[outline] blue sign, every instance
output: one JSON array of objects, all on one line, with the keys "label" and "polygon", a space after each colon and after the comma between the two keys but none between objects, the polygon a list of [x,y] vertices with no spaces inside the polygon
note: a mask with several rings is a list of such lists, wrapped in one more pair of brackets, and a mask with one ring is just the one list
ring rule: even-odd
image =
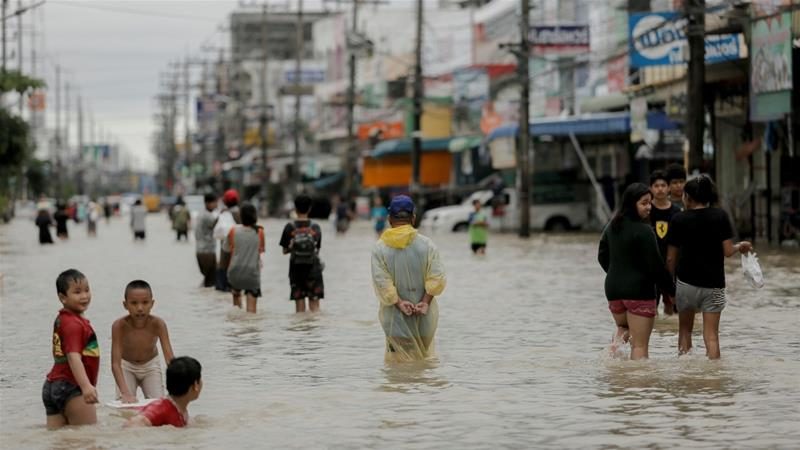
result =
[{"label": "blue sign", "polygon": [[[688,42],[686,32],[688,20],[677,12],[652,12],[630,14],[629,25],[630,34],[629,41],[630,67],[637,68],[650,66],[682,64],[688,61]],[[711,64],[741,58],[739,39],[739,34],[708,35],[705,40],[705,62]]]},{"label": "blue sign", "polygon": [[[320,83],[325,81],[325,70],[309,69],[311,70],[302,70],[300,73],[300,83],[305,84],[311,84]],[[293,70],[285,71],[285,81],[288,83],[295,83],[297,78],[297,71]]]}]

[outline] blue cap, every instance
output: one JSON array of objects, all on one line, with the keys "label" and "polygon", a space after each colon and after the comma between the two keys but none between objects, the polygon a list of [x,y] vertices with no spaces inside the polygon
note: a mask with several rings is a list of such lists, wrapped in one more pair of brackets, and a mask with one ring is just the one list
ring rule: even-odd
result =
[{"label": "blue cap", "polygon": [[406,213],[413,214],[415,206],[411,198],[405,195],[398,195],[392,199],[388,209],[390,216],[397,217],[402,213]]}]

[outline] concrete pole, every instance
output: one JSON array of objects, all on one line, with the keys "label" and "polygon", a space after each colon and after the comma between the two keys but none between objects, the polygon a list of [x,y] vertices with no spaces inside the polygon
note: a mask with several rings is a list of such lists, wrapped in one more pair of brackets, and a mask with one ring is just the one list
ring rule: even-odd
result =
[{"label": "concrete pole", "polygon": [[413,99],[412,103],[413,113],[412,146],[411,162],[412,166],[412,178],[410,187],[410,191],[417,207],[417,217],[421,220],[423,207],[421,203],[420,186],[421,146],[421,119],[423,107],[423,96],[422,43],[423,37],[422,33],[423,19],[423,12],[424,8],[422,0],[417,0],[416,23],[415,64],[414,69],[413,92]]},{"label": "concrete pole", "polygon": [[518,171],[519,213],[520,220],[518,233],[521,238],[526,238],[530,236],[530,190],[531,186],[530,179],[529,148],[530,143],[529,130],[529,91],[530,87],[529,70],[529,47],[528,36],[530,7],[529,0],[521,0],[520,31],[520,43],[518,69],[521,86],[519,121],[519,142],[517,150]]},{"label": "concrete pole", "polygon": [[705,31],[704,22],[705,0],[684,0],[685,10],[688,20],[688,36],[689,58],[687,83],[688,81],[687,94],[690,101],[687,106],[687,138],[689,145],[689,171],[701,168],[703,161],[703,152],[705,116],[704,86],[705,82],[704,39]]},{"label": "concrete pole", "polygon": [[260,123],[261,150],[262,168],[262,184],[260,209],[264,215],[268,215],[268,190],[269,182],[267,158],[268,154],[268,138],[269,134],[268,130],[269,114],[267,101],[268,53],[268,5],[265,3],[262,8],[261,40],[262,52],[262,63],[260,79],[260,104],[261,108]]},{"label": "concrete pole", "polygon": [[[345,197],[342,201],[347,202],[354,188],[354,154],[356,148],[354,130],[355,124],[354,116],[356,80],[356,60],[355,49],[352,45],[347,49],[350,51],[349,60],[349,81],[347,93],[347,146],[344,159],[344,172],[345,176],[344,187],[344,193]],[[353,0],[351,23],[351,36],[354,40],[357,27],[359,0]]]},{"label": "concrete pole", "polygon": [[304,34],[303,11],[303,0],[298,0],[298,8],[296,30],[295,83],[295,90],[294,133],[293,177],[291,189],[293,196],[296,195],[302,181],[300,166],[300,154],[301,150],[300,145],[301,135],[300,122],[301,95],[300,91],[302,83],[301,84],[302,59],[304,55]]}]

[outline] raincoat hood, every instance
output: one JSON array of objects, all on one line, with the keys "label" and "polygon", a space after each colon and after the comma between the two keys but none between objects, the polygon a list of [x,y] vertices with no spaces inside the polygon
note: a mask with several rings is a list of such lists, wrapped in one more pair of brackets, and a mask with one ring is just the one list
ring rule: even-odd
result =
[{"label": "raincoat hood", "polygon": [[408,247],[417,235],[417,230],[410,225],[403,225],[397,227],[389,228],[382,233],[380,240],[390,247],[397,249],[402,249]]}]

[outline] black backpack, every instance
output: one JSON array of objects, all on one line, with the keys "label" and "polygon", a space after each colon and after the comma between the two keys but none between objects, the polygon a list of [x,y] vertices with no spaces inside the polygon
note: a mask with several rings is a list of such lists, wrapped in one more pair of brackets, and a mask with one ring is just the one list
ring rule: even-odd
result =
[{"label": "black backpack", "polygon": [[291,262],[295,264],[312,264],[316,261],[317,255],[317,233],[310,225],[302,227],[296,227],[292,232],[291,258]]}]

